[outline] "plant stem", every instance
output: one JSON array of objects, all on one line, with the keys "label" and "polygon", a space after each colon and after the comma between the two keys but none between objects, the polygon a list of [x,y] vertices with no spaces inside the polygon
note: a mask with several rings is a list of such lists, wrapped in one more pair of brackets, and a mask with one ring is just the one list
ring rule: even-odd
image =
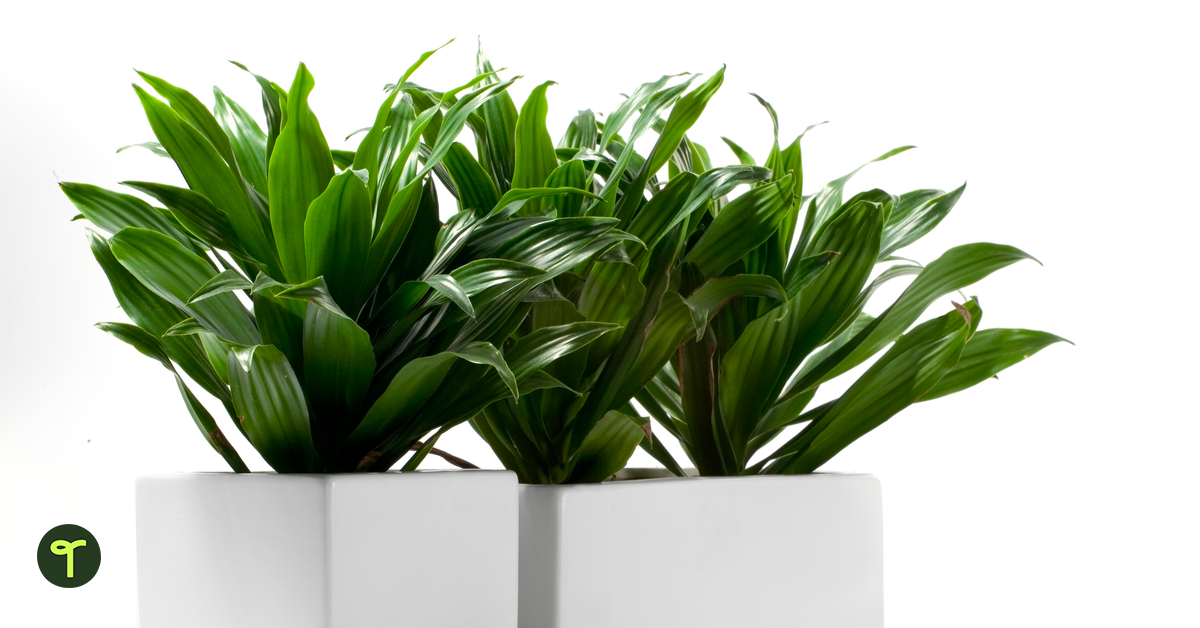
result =
[{"label": "plant stem", "polygon": [[[442,458],[451,464],[462,469],[477,469],[481,468],[472,463],[447,452],[434,447],[428,452]],[[424,442],[418,441],[411,448],[412,451],[418,451],[424,446]]]}]

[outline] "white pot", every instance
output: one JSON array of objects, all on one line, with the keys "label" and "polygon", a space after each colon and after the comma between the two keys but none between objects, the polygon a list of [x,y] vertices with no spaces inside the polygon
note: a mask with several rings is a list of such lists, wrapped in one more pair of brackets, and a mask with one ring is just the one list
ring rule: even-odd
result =
[{"label": "white pot", "polygon": [[370,626],[437,628],[514,628],[516,624],[518,515],[515,474],[503,471],[448,471],[341,475],[189,474],[147,477],[137,479],[137,553],[140,626],[144,628],[359,628]]},{"label": "white pot", "polygon": [[822,475],[655,479],[566,486],[521,485],[520,490],[520,548],[519,627],[524,628],[727,628],[735,626],[773,627],[878,628],[883,625],[881,493],[878,480],[870,475]]}]

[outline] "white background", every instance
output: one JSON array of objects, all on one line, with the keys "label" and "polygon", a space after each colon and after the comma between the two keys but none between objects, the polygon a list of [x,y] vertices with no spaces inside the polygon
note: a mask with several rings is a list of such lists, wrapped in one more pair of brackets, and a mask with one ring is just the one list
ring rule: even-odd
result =
[{"label": "white background", "polygon": [[[875,473],[885,486],[887,626],[1200,626],[1198,481],[1194,246],[1197,223],[1197,20],[1183,3],[786,3],[517,3],[273,3],[273,8],[216,0],[203,3],[15,3],[4,8],[0,53],[0,488],[0,625],[132,626],[136,615],[132,484],[140,473],[221,469],[221,460],[204,445],[163,368],[91,327],[97,321],[124,320],[55,181],[181,180],[169,162],[139,150],[113,154],[117,146],[154,139],[129,84],[135,67],[190,89],[210,105],[213,83],[259,115],[257,85],[225,60],[234,59],[286,86],[302,60],[317,78],[312,105],[331,139],[370,124],[386,83],[394,81],[418,54],[459,36],[413,78],[435,89],[458,85],[472,75],[475,36],[480,34],[496,65],[526,76],[511,90],[518,105],[535,85],[552,78],[550,126],[555,139],[577,108],[610,111],[624,92],[663,73],[728,71],[725,85],[691,133],[720,163],[734,161],[717,137],[727,134],[763,160],[770,144],[770,122],[747,92],[755,91],[776,105],[786,143],[810,123],[832,120],[805,139],[806,192],[896,145],[915,144],[921,148],[865,170],[851,191],[878,186],[893,192],[970,183],[964,198],[938,231],[907,253],[927,263],[952,244],[985,240],[1019,245],[1045,263],[1022,262],[973,287],[985,310],[984,325],[1047,329],[1070,339],[972,391],[912,408],[852,446],[826,469]],[[33,555],[43,532],[68,521],[89,528],[103,545],[103,565],[95,581],[77,590],[58,589],[40,578]],[[489,467],[496,461],[464,426],[442,441],[448,450]],[[632,573],[625,594],[653,595],[653,581]],[[247,444],[235,442],[253,468],[266,469]]]}]

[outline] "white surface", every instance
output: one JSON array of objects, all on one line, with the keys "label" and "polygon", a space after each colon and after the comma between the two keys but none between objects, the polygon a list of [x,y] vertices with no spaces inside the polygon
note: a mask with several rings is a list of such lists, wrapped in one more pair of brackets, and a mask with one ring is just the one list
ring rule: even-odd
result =
[{"label": "white surface", "polygon": [[[1200,340],[1189,315],[1197,309],[1195,250],[1200,214],[1194,183],[1200,164],[1197,5],[1185,2],[792,2],[418,3],[286,4],[223,0],[202,3],[114,2],[10,2],[4,6],[0,43],[0,257],[0,564],[0,625],[133,625],[135,614],[133,478],[152,472],[222,470],[221,460],[204,445],[165,369],[91,327],[95,321],[124,320],[54,178],[112,186],[126,179],[181,181],[167,162],[142,151],[114,149],[153,138],[130,86],[134,66],[190,89],[209,105],[213,83],[258,116],[257,86],[224,59],[235,59],[285,85],[303,59],[317,76],[312,103],[328,135],[339,138],[370,123],[383,92],[420,53],[459,36],[413,77],[437,89],[459,84],[472,69],[475,35],[481,34],[495,62],[525,76],[512,90],[518,103],[542,80],[558,80],[548,93],[554,137],[579,107],[608,111],[636,83],[679,71],[710,72],[727,62],[727,81],[691,134],[722,162],[734,159],[718,139],[728,135],[762,159],[770,147],[770,122],[746,91],[756,91],[775,105],[786,141],[811,123],[832,120],[805,137],[806,192],[896,145],[921,147],[861,172],[850,190],[969,186],[960,204],[932,236],[906,253],[926,263],[954,244],[984,240],[1018,245],[1046,263],[1022,262],[973,287],[985,307],[984,326],[1023,326],[1060,333],[1078,346],[1056,346],[969,392],[917,406],[855,444],[826,468],[873,473],[885,483],[886,615],[888,628],[1197,626],[1200,622],[1200,516],[1198,502],[1200,423],[1194,395]],[[67,591],[43,581],[33,560],[35,544],[49,528],[69,521],[92,530],[104,548],[104,564],[91,584]],[[497,464],[468,429],[458,428],[438,445],[483,466]],[[252,469],[267,469],[223,417],[217,417]]]},{"label": "white surface", "polygon": [[138,587],[142,628],[358,628],[362,626],[440,628],[512,628],[516,627],[517,508],[515,475],[508,472],[453,471],[351,475],[183,474],[140,478],[137,483]]},{"label": "white surface", "polygon": [[722,628],[733,626],[787,626],[797,628],[881,628],[883,624],[883,528],[879,481],[868,475],[817,475],[782,477],[638,480],[580,486],[520,486],[520,628],[661,628],[667,626]]}]

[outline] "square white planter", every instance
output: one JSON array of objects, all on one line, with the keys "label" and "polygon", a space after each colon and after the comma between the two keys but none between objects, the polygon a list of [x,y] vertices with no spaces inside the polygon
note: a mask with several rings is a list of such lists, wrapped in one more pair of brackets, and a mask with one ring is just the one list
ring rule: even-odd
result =
[{"label": "square white planter", "polygon": [[518,515],[515,474],[503,471],[450,471],[438,472],[325,475],[233,474],[184,474],[138,478],[136,486],[139,613],[141,628],[359,628],[366,626],[438,628],[514,628],[516,624]]},{"label": "square white planter", "polygon": [[520,628],[701,628],[758,627],[880,628],[883,624],[881,491],[873,476],[820,474],[804,476],[650,479],[567,486],[520,486]]}]

